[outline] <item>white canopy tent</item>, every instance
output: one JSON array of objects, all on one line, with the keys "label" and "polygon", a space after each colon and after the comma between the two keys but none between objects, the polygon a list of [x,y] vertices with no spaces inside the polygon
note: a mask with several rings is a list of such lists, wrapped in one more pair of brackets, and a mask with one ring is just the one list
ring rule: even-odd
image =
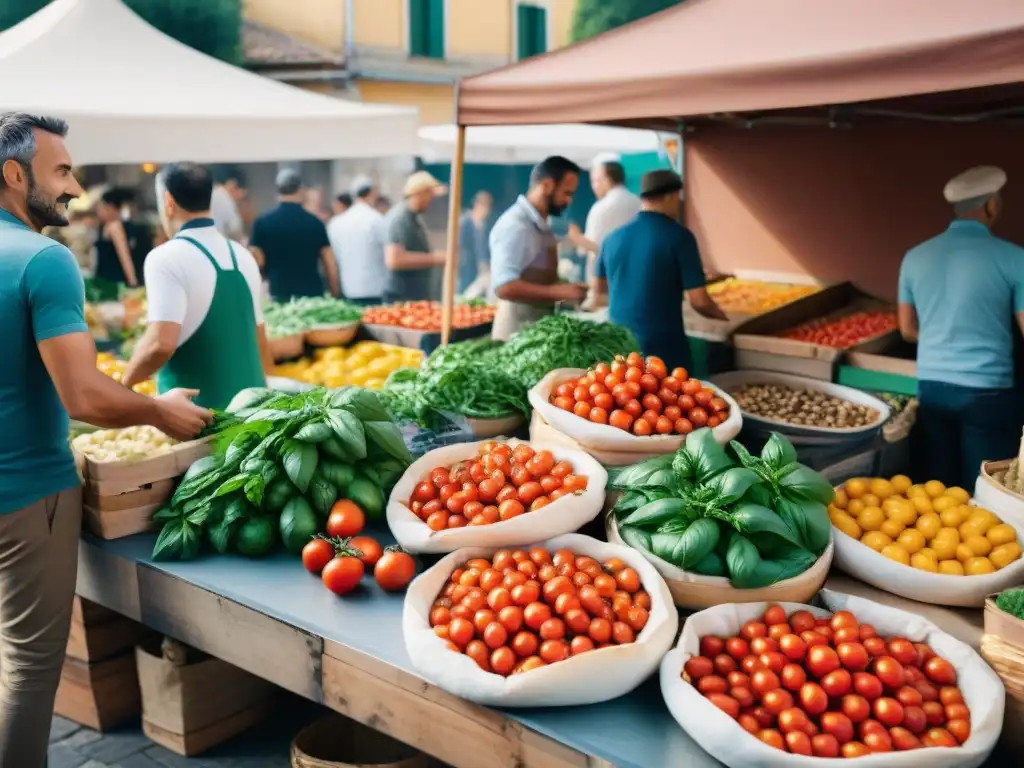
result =
[{"label": "white canopy tent", "polygon": [[76,165],[163,162],[185,159],[202,162],[248,162],[379,157],[416,154],[418,116],[414,108],[359,104],[308,92],[265,78],[201,54],[154,29],[118,0],[56,0],[0,36],[0,111],[16,110],[64,117],[70,124],[68,144]]},{"label": "white canopy tent", "polygon": [[[561,155],[588,167],[598,155],[609,153],[626,154],[659,151],[663,149],[663,141],[672,134],[660,134],[654,131],[591,125],[569,124],[547,125],[489,126],[469,127],[466,131],[465,162],[500,164],[526,164],[535,163],[551,155]],[[449,162],[454,153],[458,129],[453,125],[424,126],[419,131],[420,145],[419,154],[426,162]]]}]

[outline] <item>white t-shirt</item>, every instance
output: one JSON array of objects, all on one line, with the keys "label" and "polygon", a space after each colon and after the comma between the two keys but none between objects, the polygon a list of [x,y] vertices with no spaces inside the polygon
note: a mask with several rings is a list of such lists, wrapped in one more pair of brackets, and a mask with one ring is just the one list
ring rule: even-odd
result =
[{"label": "white t-shirt", "polygon": [[[179,348],[199,329],[210,308],[215,288],[217,273],[210,261],[196,246],[180,237],[175,237],[151,251],[145,260],[144,267],[149,322],[172,322],[180,324],[182,328],[178,341]],[[222,269],[233,269],[227,241],[213,225],[182,230],[180,234],[191,238],[204,245]],[[258,266],[251,253],[237,242],[232,242],[239,270],[245,278],[252,296],[256,325],[264,323],[260,302],[261,280]]]},{"label": "white t-shirt", "polygon": [[[631,221],[641,209],[641,200],[621,185],[613,188],[592,206],[587,216],[585,228],[585,237],[600,246],[607,235]],[[587,274],[588,281],[592,276],[597,254],[589,254]]]},{"label": "white t-shirt", "polygon": [[384,250],[388,241],[385,217],[371,206],[361,200],[355,202],[349,210],[342,214],[334,216],[327,224],[328,237],[338,265],[343,296],[356,299],[374,298],[383,296],[387,272],[384,259]]},{"label": "white t-shirt", "polygon": [[219,232],[226,237],[233,238],[241,238],[244,234],[244,225],[237,205],[234,199],[225,187],[221,185],[215,185],[211,200],[211,215]]}]

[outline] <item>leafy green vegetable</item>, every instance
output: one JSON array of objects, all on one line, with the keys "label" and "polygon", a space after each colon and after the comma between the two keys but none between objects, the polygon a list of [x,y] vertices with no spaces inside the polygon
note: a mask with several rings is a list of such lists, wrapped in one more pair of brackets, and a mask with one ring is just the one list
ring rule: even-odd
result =
[{"label": "leafy green vegetable", "polygon": [[835,499],[834,487],[820,475],[809,468],[801,465],[796,466],[779,480],[780,489],[791,498],[798,498],[827,505]]},{"label": "leafy green vegetable", "polygon": [[638,508],[623,521],[622,525],[645,526],[659,525],[673,519],[680,518],[694,520],[696,515],[685,500],[677,498],[664,498],[646,504]]},{"label": "leafy green vegetable", "polygon": [[318,326],[343,325],[359,322],[362,317],[362,308],[326,295],[322,297],[306,297],[293,299],[286,303],[271,303],[264,307],[264,320],[269,338],[274,339],[293,335]]},{"label": "leafy green vegetable", "polygon": [[319,532],[319,522],[309,503],[300,495],[290,500],[281,512],[279,523],[279,528],[282,542],[286,550],[293,554],[299,554],[303,547]]},{"label": "leafy green vegetable", "polygon": [[995,602],[997,607],[1001,610],[1019,619],[1024,620],[1024,589],[1020,588],[1006,590],[1000,593],[996,598]]},{"label": "leafy green vegetable", "polygon": [[777,471],[790,464],[797,461],[796,451],[790,442],[777,433],[772,433],[762,450],[760,458],[772,469]]},{"label": "leafy green vegetable", "polygon": [[826,506],[817,502],[805,501],[793,501],[783,495],[778,495],[772,505],[781,518],[797,536],[801,545],[819,555],[827,548],[831,533],[831,526]]},{"label": "leafy green vegetable", "polygon": [[304,493],[308,487],[318,462],[318,455],[315,446],[295,440],[287,440],[282,447],[283,467],[287,476],[298,489]]},{"label": "leafy green vegetable", "polygon": [[309,502],[320,517],[326,518],[338,497],[338,489],[324,478],[319,470],[313,474],[308,491]]},{"label": "leafy green vegetable", "polygon": [[693,522],[681,531],[659,529],[651,538],[653,554],[685,570],[693,567],[713,551],[719,540],[720,532],[718,523],[713,519],[703,518]]},{"label": "leafy green vegetable", "polygon": [[343,496],[357,504],[364,512],[369,519],[382,519],[384,510],[384,499],[381,488],[363,474],[358,474],[344,491]]},{"label": "leafy green vegetable", "polygon": [[262,515],[246,518],[238,530],[235,541],[235,547],[238,553],[244,556],[256,558],[264,557],[272,552],[277,542],[273,521],[269,518]]}]

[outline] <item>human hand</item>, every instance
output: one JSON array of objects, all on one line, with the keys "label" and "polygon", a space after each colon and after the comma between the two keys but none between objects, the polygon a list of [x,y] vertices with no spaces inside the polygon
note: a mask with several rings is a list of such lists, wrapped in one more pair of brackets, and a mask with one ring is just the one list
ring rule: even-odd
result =
[{"label": "human hand", "polygon": [[156,427],[176,440],[191,440],[214,419],[211,410],[195,405],[191,399],[199,394],[198,390],[176,388],[155,398],[158,411]]},{"label": "human hand", "polygon": [[573,244],[579,246],[580,242],[583,238],[583,233],[579,226],[575,222],[571,222],[568,231],[568,237]]},{"label": "human hand", "polygon": [[583,283],[564,283],[556,286],[557,300],[578,304],[586,298],[588,291],[587,285]]}]

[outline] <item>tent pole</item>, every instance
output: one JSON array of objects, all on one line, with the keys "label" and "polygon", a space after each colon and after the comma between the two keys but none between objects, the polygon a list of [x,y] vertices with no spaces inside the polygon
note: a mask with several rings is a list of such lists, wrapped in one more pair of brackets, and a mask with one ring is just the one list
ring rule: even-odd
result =
[{"label": "tent pole", "polygon": [[448,345],[451,335],[456,278],[459,256],[459,223],[461,206],[466,130],[465,126],[458,125],[456,143],[451,167],[449,197],[450,202],[447,233],[447,250],[444,277],[442,313],[441,344]]}]

